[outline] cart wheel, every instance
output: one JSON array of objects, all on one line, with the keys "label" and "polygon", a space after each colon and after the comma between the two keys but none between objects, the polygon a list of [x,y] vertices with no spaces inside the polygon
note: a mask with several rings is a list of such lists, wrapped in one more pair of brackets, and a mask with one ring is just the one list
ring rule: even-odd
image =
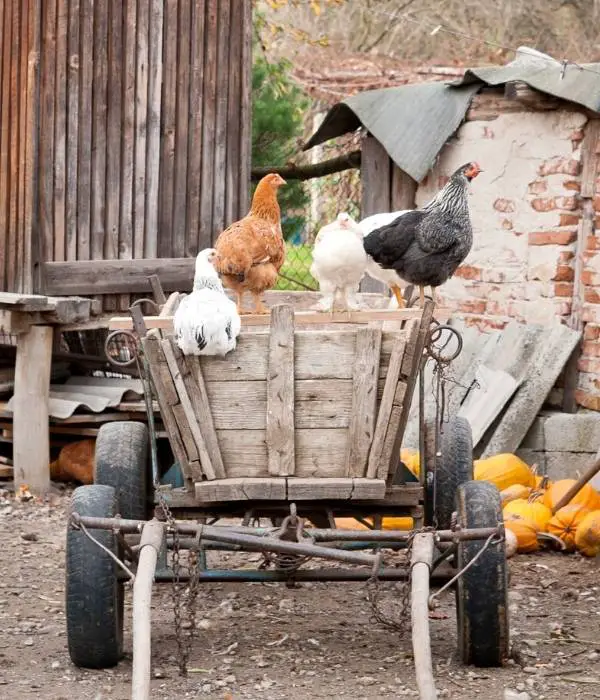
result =
[{"label": "cart wheel", "polygon": [[[435,475],[430,471],[427,476],[426,504],[427,524],[432,526],[434,509],[438,529],[449,529],[454,508],[455,496],[459,486],[473,479],[473,457],[472,434],[470,424],[465,418],[456,416],[444,424],[440,440],[440,448],[441,456],[436,459],[432,449],[433,445],[432,440],[434,426],[428,426],[426,439],[430,443],[429,458],[436,463]],[[434,502],[434,488],[433,479],[435,479],[435,505]]]},{"label": "cart wheel", "polygon": [[[509,654],[509,633],[507,592],[508,584],[504,541],[490,544],[477,560],[458,580],[456,586],[456,599],[459,654],[463,663],[483,667],[500,666]],[[502,520],[501,500],[497,488],[489,482],[471,481],[459,486],[456,497],[458,520],[463,529],[494,527]],[[460,571],[484,547],[485,541],[461,541],[458,547],[457,558],[457,567]]]},{"label": "cart wheel", "polygon": [[114,487],[118,500],[118,511],[124,519],[145,520],[149,512],[147,495],[148,429],[144,423],[129,421],[105,423],[100,429],[97,438],[95,452],[95,483]]},{"label": "cart wheel", "polygon": [[[114,561],[82,532],[69,527],[67,533],[66,560],[66,611],[68,646],[71,659],[76,666],[88,668],[107,668],[117,665],[123,654],[123,626],[124,596],[123,583],[118,580]],[[117,509],[116,495],[112,487],[101,485],[80,486],[73,492],[71,510],[83,516],[114,517]],[[116,555],[118,550],[115,534],[107,530],[92,530],[90,534]]]}]

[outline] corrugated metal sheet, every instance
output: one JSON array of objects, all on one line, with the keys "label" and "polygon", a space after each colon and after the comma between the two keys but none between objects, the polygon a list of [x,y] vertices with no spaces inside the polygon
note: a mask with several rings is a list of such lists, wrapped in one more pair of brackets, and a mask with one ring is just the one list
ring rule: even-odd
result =
[{"label": "corrugated metal sheet", "polygon": [[321,125],[304,146],[304,150],[354,130],[362,126],[380,141],[396,165],[419,183],[433,165],[442,147],[457,129],[464,118],[472,98],[483,86],[497,86],[514,81],[524,82],[534,89],[583,106],[600,113],[600,64],[587,64],[580,67],[571,63],[565,66],[549,57],[540,58],[530,55],[520,55],[516,60],[502,67],[468,69],[461,80],[451,83],[426,83],[361,92],[333,106]]},{"label": "corrugated metal sheet", "polygon": [[321,126],[306,144],[304,150],[335,137],[354,130],[362,125],[381,142],[394,162],[417,182],[421,181],[433,164],[443,145],[456,130],[463,119],[472,98],[479,88],[479,84],[451,88],[444,83],[432,82],[363,92],[348,98],[333,107],[326,116]]},{"label": "corrugated metal sheet", "polygon": [[584,64],[580,67],[574,64],[565,65],[563,78],[561,79],[563,68],[559,62],[539,61],[526,62],[517,60],[503,67],[475,68],[467,70],[463,78],[450,86],[460,86],[483,83],[489,86],[497,86],[516,81],[522,82],[539,91],[583,106],[595,112],[600,112],[600,64]]}]

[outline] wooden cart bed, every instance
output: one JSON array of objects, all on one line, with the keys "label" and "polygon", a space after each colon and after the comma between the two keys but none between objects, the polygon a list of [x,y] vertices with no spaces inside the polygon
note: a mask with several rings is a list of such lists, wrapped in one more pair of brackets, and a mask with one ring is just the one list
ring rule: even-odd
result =
[{"label": "wooden cart bed", "polygon": [[[223,358],[183,356],[163,322],[148,331],[142,341],[164,423],[175,457],[181,466],[188,491],[193,491],[197,504],[247,500],[384,500],[388,476],[395,467],[431,314],[429,304],[423,313],[405,313],[403,320],[324,325],[328,317],[320,313],[318,330],[307,323],[297,324],[292,305],[284,304],[272,308],[270,326],[243,327],[236,350]],[[162,313],[164,319],[174,313],[174,304],[167,304]],[[389,318],[398,319],[403,313],[389,311]]]}]

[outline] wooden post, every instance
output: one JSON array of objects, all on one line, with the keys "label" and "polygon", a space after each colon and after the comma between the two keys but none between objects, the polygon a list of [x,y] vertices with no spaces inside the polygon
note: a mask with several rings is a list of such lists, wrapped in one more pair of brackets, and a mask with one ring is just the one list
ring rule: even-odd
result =
[{"label": "wooden post", "polygon": [[13,451],[15,486],[27,484],[31,492],[37,495],[41,495],[47,492],[50,486],[49,465],[49,424],[48,407],[51,367],[53,329],[49,326],[31,326],[28,332],[18,336],[17,345],[13,422]]},{"label": "wooden post", "polygon": [[[394,164],[382,144],[370,134],[363,139],[361,149],[361,184],[362,188],[361,209],[361,218],[377,213],[416,208],[415,197],[417,184],[413,179]],[[367,276],[363,280],[360,287],[361,292],[373,292],[388,293],[387,286]]]},{"label": "wooden post", "polygon": [[[584,324],[582,318],[582,312],[584,300],[584,285],[582,280],[584,264],[584,257],[587,246],[587,239],[594,234],[594,215],[593,200],[595,192],[595,180],[600,171],[600,118],[588,121],[582,146],[582,153],[583,169],[581,179],[582,216],[579,223],[576,248],[572,309],[568,324],[573,330],[583,331]],[[564,412],[573,413],[578,409],[575,397],[579,376],[578,363],[582,348],[581,341],[573,352],[565,367],[564,374],[564,383],[562,407]]]},{"label": "wooden post", "polygon": [[[380,142],[371,135],[367,135],[362,141],[361,150],[361,219],[376,213],[391,211],[390,190],[390,166],[391,162],[389,156]],[[365,275],[360,286],[360,292],[389,293],[386,285]]]}]

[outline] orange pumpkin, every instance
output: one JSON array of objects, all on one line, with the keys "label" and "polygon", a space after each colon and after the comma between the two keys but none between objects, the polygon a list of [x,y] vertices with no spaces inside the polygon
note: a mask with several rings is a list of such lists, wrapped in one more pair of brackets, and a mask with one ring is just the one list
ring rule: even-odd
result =
[{"label": "orange pumpkin", "polygon": [[582,554],[592,557],[597,556],[600,552],[600,509],[587,513],[577,527],[575,538],[575,544],[577,548]]},{"label": "orange pumpkin", "polygon": [[525,499],[516,499],[506,504],[503,509],[503,515],[505,520],[514,518],[528,521],[533,525],[538,532],[545,532],[547,528],[547,524],[551,517],[551,513],[549,509],[540,502],[530,502]]},{"label": "orange pumpkin", "polygon": [[529,521],[517,518],[509,520],[505,520],[504,525],[506,529],[511,531],[516,537],[517,541],[517,551],[522,552],[533,552],[539,550],[538,534],[534,525]]},{"label": "orange pumpkin", "polygon": [[571,503],[558,510],[551,518],[548,523],[548,532],[558,537],[565,545],[567,551],[573,551],[576,545],[575,541],[576,529],[590,511],[581,505]]},{"label": "orange pumpkin", "polygon": [[515,484],[504,489],[500,493],[502,506],[504,506],[510,502],[519,499],[527,499],[531,492],[531,487],[519,484]]},{"label": "orange pumpkin", "polygon": [[[543,502],[548,508],[553,509],[576,482],[574,479],[563,479],[555,482],[550,485],[545,492]],[[590,510],[594,510],[600,508],[600,497],[597,491],[587,482],[571,500],[568,505],[580,505]]]}]

